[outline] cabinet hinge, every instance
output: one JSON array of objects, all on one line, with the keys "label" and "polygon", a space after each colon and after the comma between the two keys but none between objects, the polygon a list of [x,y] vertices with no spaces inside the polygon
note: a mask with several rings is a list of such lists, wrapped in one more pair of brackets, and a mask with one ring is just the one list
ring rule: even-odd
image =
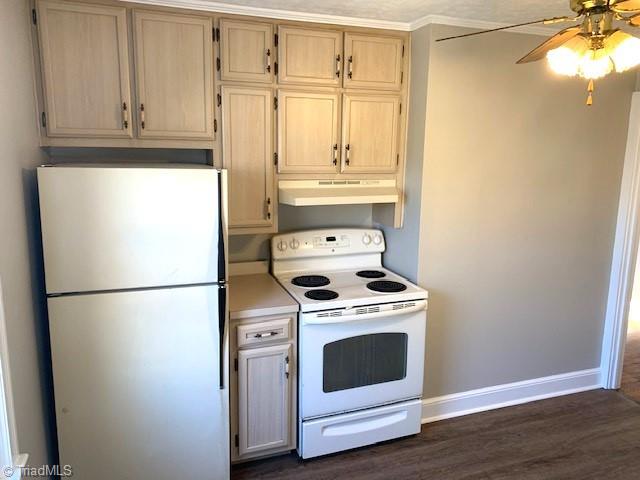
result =
[{"label": "cabinet hinge", "polygon": [[220,107],[222,103],[222,99],[221,94],[218,93],[217,96],[217,106]]},{"label": "cabinet hinge", "polygon": [[278,154],[276,151],[273,155],[274,161],[274,165],[278,166]]},{"label": "cabinet hinge", "polygon": [[404,73],[405,72],[401,71],[401,82],[399,83],[403,84],[403,79]]},{"label": "cabinet hinge", "polygon": [[217,131],[217,119],[214,119],[213,125],[214,129],[214,133],[218,132]]},{"label": "cabinet hinge", "polygon": [[216,60],[216,70],[219,71],[220,71],[221,67],[221,62],[219,57],[217,57]]},{"label": "cabinet hinge", "polygon": [[35,25],[37,25],[37,14],[36,9],[32,9],[32,23]]},{"label": "cabinet hinge", "polygon": [[234,443],[235,443],[235,447],[239,447],[239,438],[238,434],[235,434]]},{"label": "cabinet hinge", "polygon": [[403,114],[402,113],[402,103],[400,103],[399,106],[399,115]]},{"label": "cabinet hinge", "polygon": [[220,30],[217,26],[214,31],[215,33],[215,41],[219,42],[220,40]]},{"label": "cabinet hinge", "polygon": [[43,111],[41,114],[41,123],[42,127],[46,127],[47,124],[46,119],[46,113]]},{"label": "cabinet hinge", "polygon": [[274,97],[274,110],[277,110],[278,108],[278,97]]},{"label": "cabinet hinge", "polygon": [[405,51],[405,46],[403,43],[402,48],[402,57],[404,57]]},{"label": "cabinet hinge", "polygon": [[278,46],[278,42],[279,38],[278,39],[278,34],[276,34],[278,33],[274,34],[274,46],[276,47]]},{"label": "cabinet hinge", "polygon": [[238,371],[238,360],[236,357],[234,360],[234,370],[237,371]]},{"label": "cabinet hinge", "polygon": [[277,77],[278,73],[278,62],[274,62],[274,73]]},{"label": "cabinet hinge", "polygon": [[397,166],[399,166],[399,154],[397,154]]}]

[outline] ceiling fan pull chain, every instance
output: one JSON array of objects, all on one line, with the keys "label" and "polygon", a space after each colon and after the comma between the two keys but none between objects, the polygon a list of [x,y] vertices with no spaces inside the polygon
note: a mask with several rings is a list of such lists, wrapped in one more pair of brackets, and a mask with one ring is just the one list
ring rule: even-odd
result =
[{"label": "ceiling fan pull chain", "polygon": [[588,86],[588,94],[587,103],[586,101],[587,106],[592,106],[593,104],[594,80],[590,80]]}]

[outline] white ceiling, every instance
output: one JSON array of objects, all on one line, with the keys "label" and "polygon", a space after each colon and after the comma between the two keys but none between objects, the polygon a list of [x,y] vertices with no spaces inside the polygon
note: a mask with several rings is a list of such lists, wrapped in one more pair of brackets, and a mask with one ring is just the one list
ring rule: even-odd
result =
[{"label": "white ceiling", "polygon": [[520,23],[553,16],[570,14],[569,0],[214,0],[206,0],[202,2],[221,3],[259,8],[292,11],[304,13],[380,20],[394,22],[412,23],[426,16],[445,16],[459,19],[501,23]]}]

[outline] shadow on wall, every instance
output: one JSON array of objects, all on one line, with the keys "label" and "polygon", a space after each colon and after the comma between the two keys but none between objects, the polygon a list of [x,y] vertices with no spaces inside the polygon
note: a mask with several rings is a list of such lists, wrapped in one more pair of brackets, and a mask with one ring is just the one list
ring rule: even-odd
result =
[{"label": "shadow on wall", "polygon": [[30,258],[32,299],[34,299],[34,328],[36,336],[39,369],[43,403],[43,416],[45,420],[45,432],[48,444],[51,448],[49,463],[53,464],[58,463],[58,449],[55,420],[55,407],[53,393],[53,379],[52,375],[48,317],[46,303],[44,275],[44,263],[42,253],[41,231],[39,217],[40,213],[38,199],[36,170],[32,169],[23,169],[22,174],[25,211],[27,222],[27,234]]},{"label": "shadow on wall", "polygon": [[[372,228],[372,208],[371,204],[363,205],[342,205],[295,207],[279,204],[279,233],[294,231],[337,227],[350,228]],[[244,262],[270,259],[270,240],[272,235],[241,235],[230,237],[229,244],[229,262]]]}]

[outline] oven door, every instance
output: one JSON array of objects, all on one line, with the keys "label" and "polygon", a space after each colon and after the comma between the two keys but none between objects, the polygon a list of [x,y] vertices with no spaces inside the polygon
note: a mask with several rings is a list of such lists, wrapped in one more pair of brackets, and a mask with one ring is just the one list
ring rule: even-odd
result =
[{"label": "oven door", "polygon": [[427,301],[417,301],[361,307],[336,311],[301,313],[300,344],[300,417],[305,419],[361,409],[404,400],[421,397],[423,389],[426,317]]}]

